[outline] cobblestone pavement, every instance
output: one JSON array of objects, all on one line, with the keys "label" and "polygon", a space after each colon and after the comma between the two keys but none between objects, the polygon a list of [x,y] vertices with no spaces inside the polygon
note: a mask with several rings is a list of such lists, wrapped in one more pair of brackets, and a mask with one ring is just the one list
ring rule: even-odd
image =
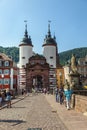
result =
[{"label": "cobblestone pavement", "polygon": [[68,130],[87,130],[87,116],[84,116],[83,113],[75,111],[74,109],[67,110],[65,106],[66,105],[61,105],[55,101],[55,96],[53,95],[45,95],[45,97],[46,99],[54,110],[58,112],[57,113],[60,118],[65,125],[66,127],[67,125]]},{"label": "cobblestone pavement", "polygon": [[13,108],[5,108],[1,110],[0,111],[0,130],[28,130],[30,128],[42,128],[42,130],[67,130],[67,128],[66,128],[61,120],[57,114],[46,100],[46,99],[43,94],[37,94],[39,95],[34,95],[28,96],[22,100],[13,104],[12,107]]}]

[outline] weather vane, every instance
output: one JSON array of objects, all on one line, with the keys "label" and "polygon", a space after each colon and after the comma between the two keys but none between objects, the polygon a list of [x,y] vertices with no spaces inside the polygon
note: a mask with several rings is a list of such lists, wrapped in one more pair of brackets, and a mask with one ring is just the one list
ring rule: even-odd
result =
[{"label": "weather vane", "polygon": [[48,29],[49,37],[51,35],[50,32],[50,25],[51,21],[49,19],[48,22],[49,23],[48,25]]},{"label": "weather vane", "polygon": [[25,27],[27,31],[27,20],[24,20],[25,24]]},{"label": "weather vane", "polygon": [[48,20],[49,25],[51,22],[51,20]]}]

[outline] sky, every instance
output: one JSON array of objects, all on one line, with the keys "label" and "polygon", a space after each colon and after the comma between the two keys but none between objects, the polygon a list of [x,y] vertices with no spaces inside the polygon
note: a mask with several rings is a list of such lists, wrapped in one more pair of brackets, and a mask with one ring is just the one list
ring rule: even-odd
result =
[{"label": "sky", "polygon": [[34,48],[33,50],[37,53],[42,53],[42,47],[44,40],[46,33],[47,35],[48,29],[48,23],[49,19],[51,22],[50,24],[51,34],[53,37],[55,33],[58,49],[58,53],[63,52],[71,49],[83,47],[87,47],[87,0],[0,0],[0,46],[7,47],[12,47],[14,46],[19,47],[20,41],[21,43],[23,36],[24,38],[25,25],[24,20],[27,20],[27,27],[28,33],[31,37],[32,41],[33,46],[34,44]]}]

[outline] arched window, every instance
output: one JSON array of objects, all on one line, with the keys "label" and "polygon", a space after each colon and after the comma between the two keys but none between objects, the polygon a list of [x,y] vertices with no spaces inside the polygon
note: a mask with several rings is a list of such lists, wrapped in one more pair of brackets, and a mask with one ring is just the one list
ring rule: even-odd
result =
[{"label": "arched window", "polygon": [[9,66],[9,61],[5,61],[4,64],[4,66]]}]

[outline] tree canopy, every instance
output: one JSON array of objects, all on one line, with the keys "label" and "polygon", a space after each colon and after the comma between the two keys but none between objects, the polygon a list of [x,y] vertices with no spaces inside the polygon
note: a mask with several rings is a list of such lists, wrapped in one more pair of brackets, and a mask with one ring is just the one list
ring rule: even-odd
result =
[{"label": "tree canopy", "polygon": [[[59,53],[60,63],[61,65],[65,65],[68,61],[69,63],[70,58],[71,60],[72,54],[76,54],[75,55],[77,59],[85,57],[87,54],[87,47],[83,47],[81,48],[77,48],[70,50]],[[13,61],[17,63],[18,61],[19,63],[19,48],[17,47],[4,47],[0,46],[0,53],[4,53],[13,59]]]}]

